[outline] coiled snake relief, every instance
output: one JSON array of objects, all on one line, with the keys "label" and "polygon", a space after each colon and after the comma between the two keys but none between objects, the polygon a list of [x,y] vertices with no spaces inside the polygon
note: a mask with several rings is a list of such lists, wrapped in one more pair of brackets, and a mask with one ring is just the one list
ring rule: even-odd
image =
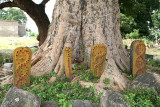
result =
[{"label": "coiled snake relief", "polygon": [[72,51],[70,47],[66,47],[64,51],[64,55],[65,69],[66,77],[68,78],[72,78],[72,68],[71,63]]},{"label": "coiled snake relief", "polygon": [[91,69],[93,73],[93,75],[98,76],[99,76],[103,73],[105,65],[105,61],[107,50],[105,45],[101,44],[96,44],[98,45],[93,46],[92,50],[91,63]]},{"label": "coiled snake relief", "polygon": [[135,60],[136,72],[135,70],[136,75],[139,75],[145,72],[145,67],[146,63],[145,58],[145,54],[146,48],[144,43],[140,43],[136,45],[135,49],[136,57],[135,55]]},{"label": "coiled snake relief", "polygon": [[29,48],[25,47],[19,47],[21,48],[16,48],[14,52],[14,86],[21,88],[23,88],[23,86],[24,84],[29,85],[30,83],[29,79],[31,71],[31,50]]}]

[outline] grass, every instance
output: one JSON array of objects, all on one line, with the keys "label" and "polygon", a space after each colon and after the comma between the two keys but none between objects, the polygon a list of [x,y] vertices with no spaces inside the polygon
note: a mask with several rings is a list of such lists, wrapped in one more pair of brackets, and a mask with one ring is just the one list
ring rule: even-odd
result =
[{"label": "grass", "polygon": [[149,54],[154,55],[158,55],[159,57],[160,53],[160,49],[159,51],[157,48],[147,48],[146,53]]},{"label": "grass", "polygon": [[98,76],[93,76],[92,71],[91,70],[87,70],[87,68],[84,63],[78,66],[76,63],[74,66],[75,68],[75,72],[73,72],[73,76],[76,77],[76,76],[80,76],[80,80],[87,82],[91,82],[96,83],[98,82],[100,77]]},{"label": "grass", "polygon": [[13,50],[18,47],[26,47],[24,46],[30,47],[36,45],[34,44],[38,44],[38,40],[37,42],[36,37],[24,38],[26,37],[0,37],[0,50],[4,51],[9,50]]},{"label": "grass", "polygon": [[160,96],[158,96],[156,92],[150,89],[149,88],[145,90],[140,88],[135,88],[137,89],[128,89],[123,91],[123,94],[125,98],[125,101],[128,101],[128,107],[160,107]]},{"label": "grass", "polygon": [[0,67],[5,63],[9,63],[13,62],[13,58],[11,54],[9,54],[3,53],[2,56],[0,54]]},{"label": "grass", "polygon": [[0,50],[2,55],[0,55],[0,67],[5,63],[13,62],[12,53],[13,50],[18,47],[24,47],[29,46],[27,47],[31,47],[33,48],[30,48],[33,54],[36,50],[37,52],[37,48],[32,47],[33,46],[39,43],[38,42],[36,39],[36,37],[24,38],[26,37],[0,37]]},{"label": "grass", "polygon": [[2,102],[5,96],[5,95],[7,92],[11,87],[11,85],[7,85],[3,86],[0,86],[0,106]]},{"label": "grass", "polygon": [[151,59],[147,59],[147,62],[146,71],[159,73],[160,75],[160,60]]}]

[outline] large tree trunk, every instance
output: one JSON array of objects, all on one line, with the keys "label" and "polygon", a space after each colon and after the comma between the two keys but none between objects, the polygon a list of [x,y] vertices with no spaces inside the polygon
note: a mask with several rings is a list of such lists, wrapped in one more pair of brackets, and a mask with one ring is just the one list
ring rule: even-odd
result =
[{"label": "large tree trunk", "polygon": [[57,73],[57,75],[61,75],[64,69],[63,52],[64,48],[68,46],[72,48],[72,62],[80,62],[84,61],[84,55],[87,54],[87,58],[86,62],[89,68],[91,57],[91,49],[93,45],[101,43],[106,44],[107,48],[107,52],[106,65],[105,70],[100,79],[101,84],[106,77],[111,79],[110,85],[117,90],[126,88],[127,83],[127,79],[122,73],[125,69],[129,69],[129,57],[127,53],[123,47],[122,40],[120,33],[120,12],[118,2],[118,0],[57,0],[53,14],[53,19],[49,30],[47,39],[37,52],[33,55],[32,64],[32,75],[37,76],[43,75],[43,74],[52,72],[53,71]]}]

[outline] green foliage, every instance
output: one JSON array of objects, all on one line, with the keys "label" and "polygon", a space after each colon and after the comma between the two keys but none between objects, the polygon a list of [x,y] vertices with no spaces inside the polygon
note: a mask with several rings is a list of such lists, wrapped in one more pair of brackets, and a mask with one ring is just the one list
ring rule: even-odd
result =
[{"label": "green foliage", "polygon": [[127,75],[127,78],[131,80],[133,80],[133,75]]},{"label": "green foliage", "polygon": [[12,55],[3,53],[4,54],[0,55],[0,65],[1,67],[4,63],[8,63],[13,61]]},{"label": "green foliage", "polygon": [[132,38],[130,39],[138,39],[140,37],[139,30],[134,29],[133,32],[129,33],[131,34],[126,34],[126,38],[128,39]]},{"label": "green foliage", "polygon": [[150,65],[148,66],[147,67],[148,71],[153,72],[159,73],[160,75],[160,60],[151,59],[147,59],[147,65]]},{"label": "green foliage", "polygon": [[124,14],[120,13],[120,25],[122,37],[124,37],[128,32],[128,34],[132,32],[136,25],[136,24],[133,17],[129,16],[127,16]]},{"label": "green foliage", "polygon": [[152,66],[156,67],[160,67],[160,60],[150,59],[148,59],[147,63]]},{"label": "green foliage", "polygon": [[151,15],[152,18],[152,22],[153,20],[154,27],[159,28],[160,28],[160,13],[157,9],[152,16]]},{"label": "green foliage", "polygon": [[31,32],[30,35],[32,37],[37,37],[38,35],[38,33]]},{"label": "green foliage", "polygon": [[96,83],[98,81],[100,77],[98,76],[93,76],[93,75],[92,71],[87,70],[85,64],[83,63],[79,68],[79,66],[75,64],[75,70],[76,70],[80,71],[78,73],[74,73],[74,76],[80,76],[80,80],[82,80],[88,82],[92,82]]},{"label": "green foliage", "polygon": [[[153,27],[154,24],[152,22],[152,17],[151,19],[154,10],[160,9],[159,8],[159,0],[119,0],[120,7],[121,13],[126,14],[124,15],[132,16],[137,24],[136,27],[137,30],[138,28],[141,37],[146,36],[150,35],[149,34],[149,28]],[[149,22],[151,23],[148,23]]]},{"label": "green foliage", "polygon": [[5,20],[18,21],[18,23],[23,24],[25,24],[27,22],[27,18],[23,11],[19,9],[10,8],[6,10],[3,10],[5,9],[0,10],[0,20]]},{"label": "green foliage", "polygon": [[104,81],[104,82],[106,85],[110,83],[110,79],[108,78],[107,77]]},{"label": "green foliage", "polygon": [[11,87],[11,85],[7,85],[3,86],[0,86],[0,106],[4,98],[6,93]]},{"label": "green foliage", "polygon": [[[155,40],[158,39],[156,40],[160,39],[160,31],[157,29],[153,28],[151,29],[150,30],[150,34],[148,38],[152,40]],[[157,42],[158,42],[158,41],[157,40]]]},{"label": "green foliage", "polygon": [[131,90],[131,89],[123,91],[123,93],[125,97],[125,98],[129,103],[129,105],[127,106],[132,107],[160,107],[160,98],[156,93],[156,92],[150,89],[146,89],[146,90],[138,88],[137,88],[133,90]]},{"label": "green foliage", "polygon": [[70,107],[71,107],[71,103],[70,100],[80,99],[83,100],[89,100],[98,105],[100,98],[100,96],[96,96],[94,92],[95,89],[93,87],[87,88],[83,87],[77,82],[71,84],[71,83],[66,81],[66,78],[62,79],[61,79],[57,77],[57,79],[55,83],[51,83],[47,82],[51,76],[54,76],[54,73],[50,73],[52,74],[47,74],[43,76],[37,78],[33,77],[31,77],[31,87],[26,87],[25,85],[25,89],[31,92],[32,92],[40,97],[42,101],[56,101],[60,107],[66,107],[66,105],[70,105]]}]

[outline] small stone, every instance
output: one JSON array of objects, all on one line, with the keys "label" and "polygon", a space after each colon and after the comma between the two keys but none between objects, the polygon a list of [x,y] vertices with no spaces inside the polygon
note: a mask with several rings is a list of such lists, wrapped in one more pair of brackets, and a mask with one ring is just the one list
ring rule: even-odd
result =
[{"label": "small stone", "polygon": [[5,69],[11,69],[13,65],[13,63],[5,63],[4,66]]},{"label": "small stone", "polygon": [[12,72],[12,70],[10,69],[3,68],[2,71],[7,72]]},{"label": "small stone", "polygon": [[57,103],[54,101],[45,101],[44,103],[43,101],[40,107],[58,107]]},{"label": "small stone", "polygon": [[7,72],[9,70],[4,68],[3,67],[2,71]]},{"label": "small stone", "polygon": [[75,64],[72,64],[72,69],[75,70]]},{"label": "small stone", "polygon": [[160,60],[160,56],[153,56],[153,59],[158,60]]},{"label": "small stone", "polygon": [[71,100],[72,104],[72,107],[96,107],[96,105],[87,100]]}]

